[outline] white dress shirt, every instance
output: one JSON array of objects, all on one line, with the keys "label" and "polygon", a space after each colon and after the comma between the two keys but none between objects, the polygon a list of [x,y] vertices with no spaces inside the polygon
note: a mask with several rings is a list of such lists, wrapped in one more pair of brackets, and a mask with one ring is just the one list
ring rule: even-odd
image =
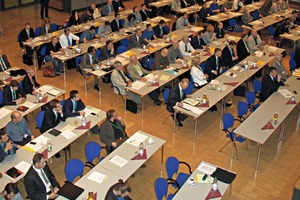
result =
[{"label": "white dress shirt", "polygon": [[[33,169],[36,171],[43,183],[46,188],[46,191],[47,193],[51,191],[50,186],[51,188],[51,184],[49,179],[46,174],[43,170],[44,169],[38,169],[34,167],[34,166],[33,164]],[[44,181],[44,177],[43,179],[41,172],[42,173],[41,171],[43,171],[44,174],[48,181],[48,184],[46,184],[45,179]]]},{"label": "white dress shirt", "polygon": [[96,19],[100,17],[101,17],[101,15],[98,9],[99,8],[95,8],[93,15],[93,18]]},{"label": "white dress shirt", "polygon": [[201,86],[207,83],[206,77],[203,72],[201,67],[192,66],[191,71],[192,72],[190,72],[193,79],[193,82],[199,84],[197,85]]},{"label": "white dress shirt", "polygon": [[[185,56],[191,56],[191,55],[195,50],[190,43],[190,42],[187,44],[185,44],[182,40],[179,42],[179,49],[182,55]],[[187,48],[188,52],[186,52],[186,45],[187,45]]]},{"label": "white dress shirt", "polygon": [[70,41],[72,44],[72,40],[77,40],[81,39],[77,36],[71,33],[70,32],[68,36],[67,36],[64,34],[62,34],[59,38],[59,40],[61,47],[65,49],[66,48],[69,46],[68,43],[68,37]]}]

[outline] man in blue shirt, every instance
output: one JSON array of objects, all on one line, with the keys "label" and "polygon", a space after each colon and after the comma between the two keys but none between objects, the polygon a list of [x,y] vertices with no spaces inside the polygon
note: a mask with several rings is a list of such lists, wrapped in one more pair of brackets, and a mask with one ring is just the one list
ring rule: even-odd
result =
[{"label": "man in blue shirt", "polygon": [[155,41],[157,38],[151,25],[152,24],[147,24],[146,27],[147,29],[143,32],[142,37],[148,42],[149,42],[154,39]]},{"label": "man in blue shirt", "polygon": [[217,0],[213,0],[213,1],[210,6],[209,9],[211,15],[215,15],[221,12],[220,7],[217,2]]},{"label": "man in blue shirt", "polygon": [[2,130],[0,128],[0,162],[2,162],[8,155],[13,154],[15,153],[15,149],[12,143],[9,139],[9,138],[6,133]]},{"label": "man in blue shirt", "polygon": [[13,111],[11,115],[11,121],[6,125],[5,130],[10,139],[12,140],[14,147],[19,148],[20,148],[32,140],[34,137],[31,131],[28,126],[28,125],[26,121],[22,116],[20,112],[16,111]]},{"label": "man in blue shirt", "polygon": [[86,43],[91,41],[95,38],[96,34],[96,28],[93,26],[91,26],[90,29],[83,32],[80,37],[80,42],[82,43]]}]

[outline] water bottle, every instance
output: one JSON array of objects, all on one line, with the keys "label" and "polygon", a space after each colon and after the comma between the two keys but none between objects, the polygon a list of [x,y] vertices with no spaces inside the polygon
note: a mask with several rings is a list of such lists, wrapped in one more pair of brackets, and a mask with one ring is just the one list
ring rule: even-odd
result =
[{"label": "water bottle", "polygon": [[5,81],[6,79],[5,74],[6,73],[2,72],[2,80]]},{"label": "water bottle", "polygon": [[106,65],[109,66],[110,66],[110,59],[108,59]]},{"label": "water bottle", "polygon": [[153,78],[152,83],[156,83],[156,76],[157,75],[153,74]]},{"label": "water bottle", "polygon": [[217,90],[220,91],[221,91],[222,87],[222,81],[219,81]]},{"label": "water bottle", "polygon": [[215,191],[218,189],[218,184],[217,177],[215,177],[212,185],[212,190]]},{"label": "water bottle", "polygon": [[51,140],[48,140],[47,142],[47,146],[48,152],[52,152],[52,145]]},{"label": "water bottle", "polygon": [[84,114],[82,117],[82,126],[85,127],[86,125],[86,118]]},{"label": "water bottle", "polygon": [[185,59],[183,63],[182,62],[182,66],[184,69],[187,65],[187,64]]},{"label": "water bottle", "polygon": [[291,98],[291,102],[295,102],[295,95],[293,94]]},{"label": "water bottle", "polygon": [[143,143],[141,143],[139,149],[139,154],[142,156],[144,152]]},{"label": "water bottle", "polygon": [[42,90],[39,90],[38,95],[38,101],[41,101],[43,99],[43,95],[41,91]]},{"label": "water bottle", "polygon": [[273,123],[276,125],[278,122],[278,113],[276,112],[275,111],[273,119]]},{"label": "water bottle", "polygon": [[170,39],[170,34],[168,34],[166,40],[167,38],[167,42],[170,42],[171,38]]}]

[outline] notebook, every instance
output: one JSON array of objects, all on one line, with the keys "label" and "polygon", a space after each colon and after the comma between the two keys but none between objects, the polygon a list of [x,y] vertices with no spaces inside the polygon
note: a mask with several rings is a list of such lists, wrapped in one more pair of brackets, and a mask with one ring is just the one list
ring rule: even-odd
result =
[{"label": "notebook", "polygon": [[71,200],[75,200],[84,190],[84,189],[77,186],[69,182],[66,182],[58,192],[58,194],[63,196]]},{"label": "notebook", "polygon": [[56,129],[51,129],[53,130],[49,131],[50,134],[56,137],[57,136],[61,134],[61,131],[60,131]]}]

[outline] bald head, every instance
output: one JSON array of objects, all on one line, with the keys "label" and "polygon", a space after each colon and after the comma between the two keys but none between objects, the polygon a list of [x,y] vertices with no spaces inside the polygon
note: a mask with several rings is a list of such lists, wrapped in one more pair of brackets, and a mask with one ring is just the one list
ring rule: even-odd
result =
[{"label": "bald head", "polygon": [[17,123],[21,121],[22,120],[22,116],[20,112],[16,111],[15,111],[11,113],[11,121],[12,119],[13,123]]},{"label": "bald head", "polygon": [[179,83],[181,88],[184,90],[188,87],[189,81],[187,78],[183,78],[180,82],[181,83]]},{"label": "bald head", "polygon": [[26,72],[29,77],[33,77],[35,74],[34,70],[31,68],[30,68],[26,70]]},{"label": "bald head", "polygon": [[164,48],[161,52],[162,57],[167,57],[168,53],[168,49],[166,48]]},{"label": "bald head", "polygon": [[173,48],[176,49],[177,49],[179,45],[178,41],[173,40],[172,43]]},{"label": "bald head", "polygon": [[90,7],[91,7],[91,9],[95,10],[96,6],[93,2]]},{"label": "bald head", "polygon": [[135,55],[131,55],[130,58],[130,62],[134,64],[138,63],[137,62],[137,56]]},{"label": "bald head", "polygon": [[189,37],[187,36],[183,36],[182,39],[182,40],[186,45],[189,41]]}]

